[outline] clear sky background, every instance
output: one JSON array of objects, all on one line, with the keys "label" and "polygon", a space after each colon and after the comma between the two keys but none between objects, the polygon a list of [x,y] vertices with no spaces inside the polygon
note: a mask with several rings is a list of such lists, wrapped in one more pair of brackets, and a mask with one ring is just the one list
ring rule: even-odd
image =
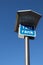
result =
[{"label": "clear sky background", "polygon": [[[31,9],[41,14],[42,14],[42,17],[43,15],[43,0],[0,0],[0,65],[25,65],[24,60],[24,39],[22,39],[18,38],[17,32],[16,34],[14,31],[14,29],[16,21],[16,13],[18,10],[25,9]],[[43,17],[40,19],[40,20],[36,30],[37,31],[37,35],[35,39],[34,40],[30,40],[30,64],[33,65],[43,65]]]}]

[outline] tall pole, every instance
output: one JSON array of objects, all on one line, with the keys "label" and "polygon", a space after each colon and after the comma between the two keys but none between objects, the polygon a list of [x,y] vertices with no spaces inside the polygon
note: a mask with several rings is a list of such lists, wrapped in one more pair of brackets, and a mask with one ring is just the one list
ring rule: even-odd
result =
[{"label": "tall pole", "polygon": [[30,65],[30,57],[29,46],[29,37],[25,37],[25,65]]}]

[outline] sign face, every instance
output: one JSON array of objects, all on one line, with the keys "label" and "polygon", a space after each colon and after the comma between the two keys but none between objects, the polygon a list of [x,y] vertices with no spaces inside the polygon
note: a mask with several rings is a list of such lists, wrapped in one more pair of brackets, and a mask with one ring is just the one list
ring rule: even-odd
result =
[{"label": "sign face", "polygon": [[34,27],[26,27],[28,26],[19,25],[19,30],[18,34],[22,36],[27,36],[32,37],[36,37],[36,30],[35,32]]}]

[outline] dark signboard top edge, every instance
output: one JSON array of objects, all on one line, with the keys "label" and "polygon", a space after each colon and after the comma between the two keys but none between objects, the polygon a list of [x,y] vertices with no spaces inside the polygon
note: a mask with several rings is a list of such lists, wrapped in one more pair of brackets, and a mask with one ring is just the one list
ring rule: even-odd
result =
[{"label": "dark signboard top edge", "polygon": [[17,32],[18,32],[19,24],[19,19],[18,21],[19,17],[19,14],[28,13],[26,14],[31,13],[35,15],[36,15],[37,19],[37,21],[36,19],[34,26],[35,24],[35,29],[37,25],[39,20],[42,16],[42,15],[32,10],[18,10],[17,13],[16,23],[14,31]]}]

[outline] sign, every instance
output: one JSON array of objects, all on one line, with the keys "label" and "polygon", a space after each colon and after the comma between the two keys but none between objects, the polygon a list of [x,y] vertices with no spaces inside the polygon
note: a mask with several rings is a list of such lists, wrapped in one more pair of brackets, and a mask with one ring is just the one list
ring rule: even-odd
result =
[{"label": "sign", "polygon": [[27,36],[32,37],[36,37],[36,30],[35,32],[34,27],[29,27],[21,25],[19,25],[19,29],[18,34],[22,36]]}]

